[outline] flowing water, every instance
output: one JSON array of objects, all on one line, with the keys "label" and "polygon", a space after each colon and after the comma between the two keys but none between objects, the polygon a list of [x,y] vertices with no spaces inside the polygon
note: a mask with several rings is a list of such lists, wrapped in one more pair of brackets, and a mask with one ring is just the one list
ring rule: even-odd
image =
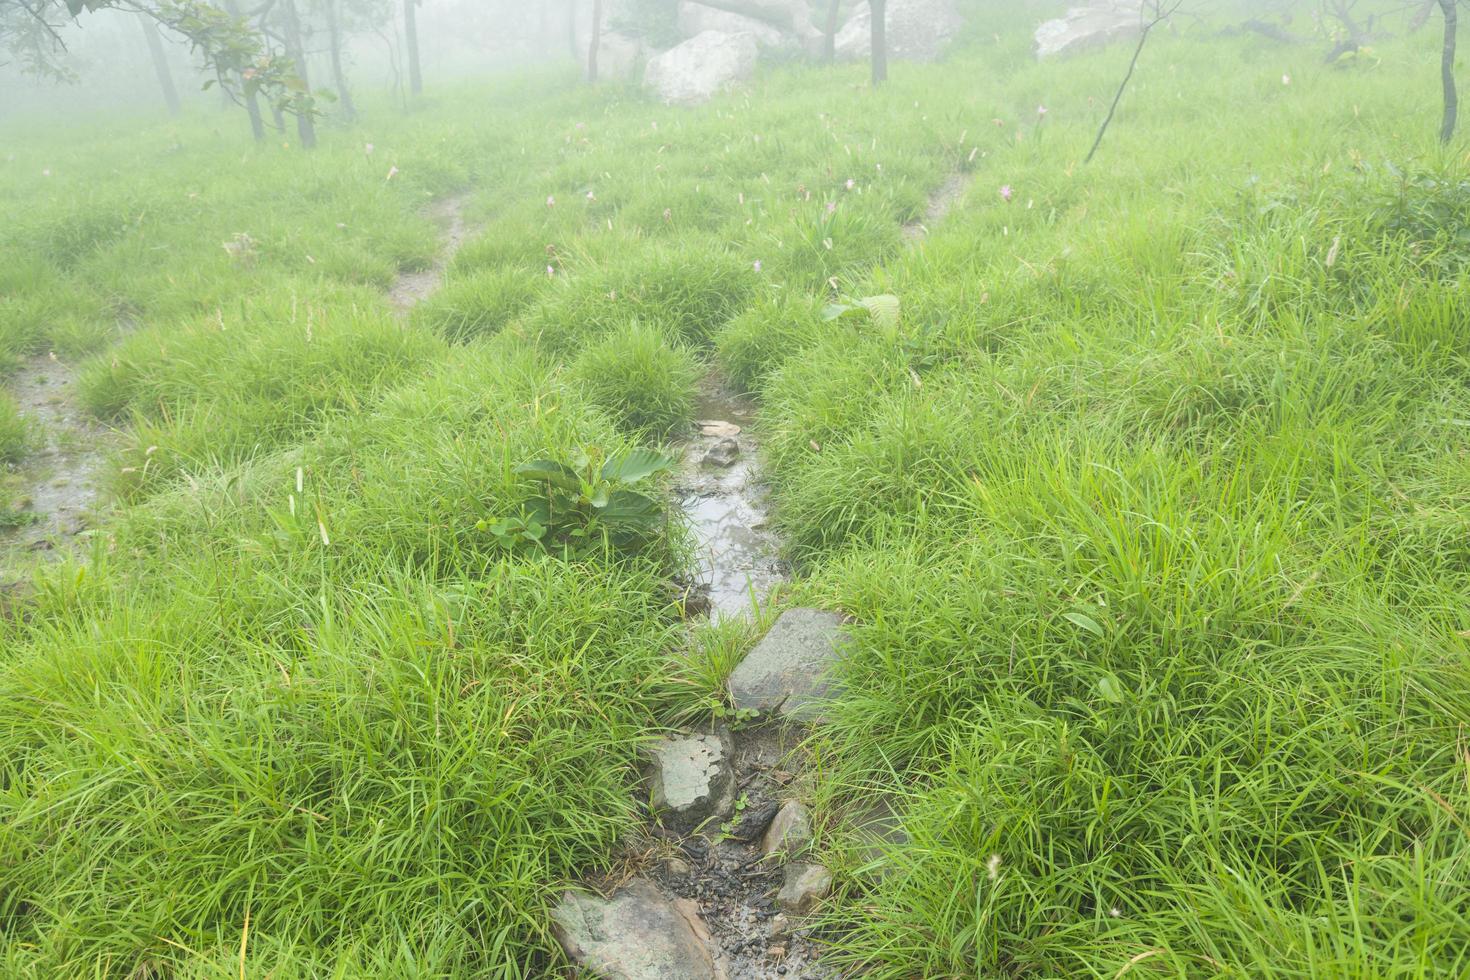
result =
[{"label": "flowing water", "polygon": [[787,570],[779,556],[780,540],[768,521],[770,490],[761,473],[758,456],[759,442],[754,431],[755,409],[747,399],[732,392],[722,380],[711,375],[702,386],[696,409],[697,432],[686,444],[675,486],[676,497],[693,533],[697,549],[693,574],[695,589],[708,598],[712,616],[735,617],[750,615],[771,589],[786,578]]}]

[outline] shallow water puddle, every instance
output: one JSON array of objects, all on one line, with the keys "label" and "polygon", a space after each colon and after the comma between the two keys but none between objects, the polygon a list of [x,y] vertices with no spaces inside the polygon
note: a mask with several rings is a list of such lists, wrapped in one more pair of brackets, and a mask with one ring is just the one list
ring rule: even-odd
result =
[{"label": "shallow water puddle", "polygon": [[758,457],[759,443],[752,429],[756,412],[748,400],[731,392],[719,378],[711,377],[703,384],[696,408],[697,433],[686,443],[674,490],[690,527],[697,547],[693,577],[696,588],[708,597],[712,616],[737,617],[752,614],[755,604],[786,577],[786,567],[779,557],[780,541],[768,520],[769,488],[761,475]]},{"label": "shallow water puddle", "polygon": [[0,566],[12,566],[25,555],[54,550],[57,541],[76,536],[89,526],[91,513],[101,497],[101,478],[108,451],[113,441],[112,433],[95,423],[77,406],[72,388],[76,369],[53,354],[31,359],[9,382],[9,387],[23,414],[38,425],[44,444],[21,465],[21,508],[35,520],[12,530],[0,531]]}]

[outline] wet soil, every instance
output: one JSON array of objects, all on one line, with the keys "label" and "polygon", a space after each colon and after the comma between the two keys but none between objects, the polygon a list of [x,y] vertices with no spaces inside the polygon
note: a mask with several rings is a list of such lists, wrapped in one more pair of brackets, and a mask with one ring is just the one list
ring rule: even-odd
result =
[{"label": "wet soil", "polygon": [[695,590],[707,597],[712,616],[735,617],[752,615],[755,602],[763,601],[771,588],[786,579],[788,570],[779,557],[780,540],[769,522],[770,489],[761,474],[758,456],[760,443],[754,431],[755,408],[747,398],[734,393],[722,379],[713,374],[702,384],[696,408],[696,431],[685,444],[674,492],[694,535],[697,551],[692,577]]},{"label": "wet soil", "polygon": [[911,243],[928,236],[931,227],[943,221],[962,197],[972,182],[972,177],[969,173],[954,172],[930,195],[924,216],[903,226],[902,234],[905,241]]},{"label": "wet soil", "polygon": [[427,215],[441,227],[440,250],[433,263],[425,269],[400,274],[389,292],[390,303],[399,315],[406,315],[414,306],[434,293],[442,284],[450,261],[468,237],[469,231],[463,219],[463,211],[471,195],[464,193],[435,201],[427,210]]},{"label": "wet soil", "polygon": [[34,422],[42,435],[42,447],[25,460],[15,472],[21,513],[31,518],[30,522],[0,531],[0,581],[13,577],[14,568],[39,553],[63,553],[62,544],[90,528],[102,495],[102,477],[107,456],[115,441],[114,433],[100,425],[81,409],[75,395],[76,365],[50,354],[30,360],[7,384],[23,414]]},{"label": "wet soil", "polygon": [[783,915],[775,900],[782,883],[784,864],[779,858],[762,858],[761,841],[782,802],[797,796],[803,762],[798,746],[806,734],[803,728],[773,722],[733,732],[738,811],[727,823],[684,838],[654,830],[661,843],[651,854],[648,874],[670,895],[695,901],[728,980],[775,980],[779,978],[830,978],[838,975],[818,963],[821,945],[799,917]]}]

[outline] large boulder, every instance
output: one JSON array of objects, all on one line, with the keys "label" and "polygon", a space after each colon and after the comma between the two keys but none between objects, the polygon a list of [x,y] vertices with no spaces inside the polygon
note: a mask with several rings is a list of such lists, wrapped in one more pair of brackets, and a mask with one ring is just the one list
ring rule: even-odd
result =
[{"label": "large boulder", "polygon": [[[940,57],[965,23],[954,0],[888,0],[885,24],[889,58],[893,60],[932,61]],[[867,60],[871,54],[872,17],[869,3],[862,2],[834,39],[837,57],[843,60]]]},{"label": "large boulder", "polygon": [[724,980],[726,975],[711,951],[709,933],[692,900],[666,898],[649,880],[634,878],[606,899],[585,893],[567,892],[552,912],[553,932],[571,960],[590,974],[610,980]]},{"label": "large boulder", "polygon": [[771,23],[738,13],[687,0],[682,0],[678,7],[678,26],[682,36],[691,38],[707,31],[715,31],[728,34],[749,34],[754,38],[761,49],[788,49],[796,46],[797,41],[794,35],[786,33]]},{"label": "large boulder", "polygon": [[1101,0],[1087,5],[1070,8],[1064,16],[1044,22],[1035,30],[1036,56],[1040,59],[1068,54],[1104,45],[1120,38],[1135,37],[1141,31],[1140,4],[1137,0]]},{"label": "large boulder", "polygon": [[751,77],[759,55],[757,41],[749,33],[733,34],[711,30],[703,32],[673,48],[650,59],[645,70],[644,83],[659,99],[668,104],[693,105],[704,103],[721,90]]}]

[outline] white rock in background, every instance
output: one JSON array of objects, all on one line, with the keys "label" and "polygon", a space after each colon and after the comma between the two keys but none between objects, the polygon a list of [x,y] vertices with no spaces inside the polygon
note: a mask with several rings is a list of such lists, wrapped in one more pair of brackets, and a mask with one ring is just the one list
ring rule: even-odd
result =
[{"label": "white rock in background", "polygon": [[[890,60],[933,61],[941,55],[965,23],[953,0],[888,0],[886,19],[888,54]],[[844,60],[864,60],[870,57],[872,21],[870,5],[865,2],[860,4],[836,36],[835,48],[838,58]]]},{"label": "white rock in background", "polygon": [[681,35],[687,38],[692,38],[706,31],[715,31],[728,34],[749,33],[762,49],[781,49],[793,47],[797,43],[794,36],[785,33],[771,23],[740,14],[712,7],[690,0],[682,0],[678,7],[678,24]]},{"label": "white rock in background", "polygon": [[717,31],[705,31],[679,45],[650,59],[645,70],[644,83],[661,100],[669,104],[696,105],[708,101],[713,95],[735,83],[748,79],[753,73],[759,54],[757,42],[750,34],[729,34]]},{"label": "white rock in background", "polygon": [[1116,2],[1102,2],[1070,8],[1063,17],[1044,22],[1035,30],[1036,54],[1039,59],[1073,53],[1093,47],[1101,46],[1121,38],[1136,36],[1141,29],[1139,0],[1116,0]]}]

